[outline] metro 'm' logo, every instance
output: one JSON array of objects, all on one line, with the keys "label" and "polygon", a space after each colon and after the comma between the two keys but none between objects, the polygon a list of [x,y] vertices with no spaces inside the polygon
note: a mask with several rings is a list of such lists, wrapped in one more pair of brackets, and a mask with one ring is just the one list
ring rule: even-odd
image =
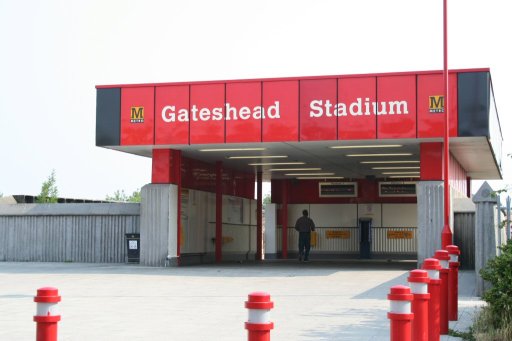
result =
[{"label": "metro 'm' logo", "polygon": [[144,107],[131,107],[130,120],[131,123],[143,123],[144,121]]},{"label": "metro 'm' logo", "polygon": [[432,113],[443,113],[444,111],[444,96],[436,95],[438,96],[429,96],[429,112]]}]

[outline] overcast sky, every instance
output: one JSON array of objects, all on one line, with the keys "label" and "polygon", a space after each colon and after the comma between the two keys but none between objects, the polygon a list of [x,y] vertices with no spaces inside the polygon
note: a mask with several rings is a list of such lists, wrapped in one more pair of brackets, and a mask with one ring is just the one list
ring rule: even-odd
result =
[{"label": "overcast sky", "polygon": [[[59,195],[67,197],[101,199],[119,189],[130,192],[151,181],[151,159],[95,147],[95,85],[320,75],[333,75],[406,71],[439,70],[443,68],[442,31],[442,0],[330,0],[250,1],[236,0],[126,1],[96,0],[84,1],[58,0],[36,1],[0,0],[0,193],[37,195],[44,180],[55,168]],[[449,68],[490,68],[504,139],[504,155],[512,152],[507,135],[512,129],[511,109],[512,60],[510,45],[512,26],[508,1],[449,0]],[[497,188],[512,182],[511,159],[504,157],[504,182],[491,182]]]}]

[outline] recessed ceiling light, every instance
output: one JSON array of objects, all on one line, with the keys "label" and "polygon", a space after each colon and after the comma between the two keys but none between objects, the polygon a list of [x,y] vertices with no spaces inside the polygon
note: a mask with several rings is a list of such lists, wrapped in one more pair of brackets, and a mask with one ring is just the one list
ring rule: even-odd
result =
[{"label": "recessed ceiling light", "polygon": [[372,169],[379,170],[384,170],[401,169],[420,169],[420,167],[418,166],[398,166],[396,167],[372,167]]},{"label": "recessed ceiling light", "polygon": [[269,162],[267,163],[251,163],[247,165],[252,166],[262,166],[279,165],[302,165],[306,163],[304,162]]},{"label": "recessed ceiling light", "polygon": [[394,148],[403,147],[403,145],[395,144],[397,145],[358,145],[348,146],[350,145],[344,146],[331,146],[328,148],[335,149],[347,149],[366,148]]},{"label": "recessed ceiling light", "polygon": [[389,176],[389,178],[420,178],[420,176],[418,175],[414,175],[406,176],[404,175],[400,176],[397,175],[393,176]]},{"label": "recessed ceiling light", "polygon": [[345,156],[350,157],[377,157],[394,156],[410,156],[413,154],[411,153],[388,153],[386,154],[348,154]]},{"label": "recessed ceiling light", "polygon": [[211,149],[201,149],[198,151],[203,152],[222,152],[241,151],[262,151],[267,149],[265,148],[213,148]]},{"label": "recessed ceiling light", "polygon": [[334,173],[288,173],[283,175],[290,176],[311,176],[330,175],[334,175]]},{"label": "recessed ceiling light", "polygon": [[286,158],[289,156],[283,155],[276,155],[260,156],[254,155],[256,156],[230,156],[226,158],[229,159],[264,159],[281,158]]},{"label": "recessed ceiling light", "polygon": [[382,174],[388,175],[397,174],[420,174],[420,172],[383,172]]},{"label": "recessed ceiling light", "polygon": [[392,160],[394,161],[362,161],[359,163],[364,164],[394,164],[411,163],[420,163],[420,161],[412,160],[405,160],[401,161],[397,160]]},{"label": "recessed ceiling light", "polygon": [[321,170],[321,168],[276,168],[274,169],[270,169],[267,171],[302,171],[317,170]]},{"label": "recessed ceiling light", "polygon": [[300,176],[296,178],[300,180],[318,179],[344,179],[344,177],[332,176],[304,176]]}]

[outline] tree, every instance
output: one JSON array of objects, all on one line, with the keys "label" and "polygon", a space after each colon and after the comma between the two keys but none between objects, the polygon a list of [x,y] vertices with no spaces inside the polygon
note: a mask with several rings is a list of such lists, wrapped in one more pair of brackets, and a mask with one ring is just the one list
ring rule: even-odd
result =
[{"label": "tree", "polygon": [[55,169],[54,171],[53,169],[50,175],[45,182],[44,180],[42,185],[40,194],[37,196],[36,201],[38,203],[58,203],[58,191],[56,183]]},{"label": "tree", "polygon": [[270,204],[271,202],[271,196],[270,194],[266,194],[263,199],[262,202],[263,205]]},{"label": "tree", "polygon": [[141,201],[141,193],[140,189],[136,189],[129,197],[124,190],[116,190],[112,196],[108,195],[107,194],[106,199],[107,201],[128,202],[133,202],[140,203]]}]

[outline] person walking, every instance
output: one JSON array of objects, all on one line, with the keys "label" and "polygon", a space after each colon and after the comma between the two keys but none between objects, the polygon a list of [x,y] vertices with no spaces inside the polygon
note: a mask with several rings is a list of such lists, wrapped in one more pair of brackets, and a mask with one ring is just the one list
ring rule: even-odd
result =
[{"label": "person walking", "polygon": [[311,246],[311,231],[315,231],[315,225],[312,219],[308,217],[308,210],[304,209],[302,212],[302,217],[298,218],[295,224],[295,228],[299,233],[299,261],[305,261],[305,262],[309,261],[309,254]]}]

